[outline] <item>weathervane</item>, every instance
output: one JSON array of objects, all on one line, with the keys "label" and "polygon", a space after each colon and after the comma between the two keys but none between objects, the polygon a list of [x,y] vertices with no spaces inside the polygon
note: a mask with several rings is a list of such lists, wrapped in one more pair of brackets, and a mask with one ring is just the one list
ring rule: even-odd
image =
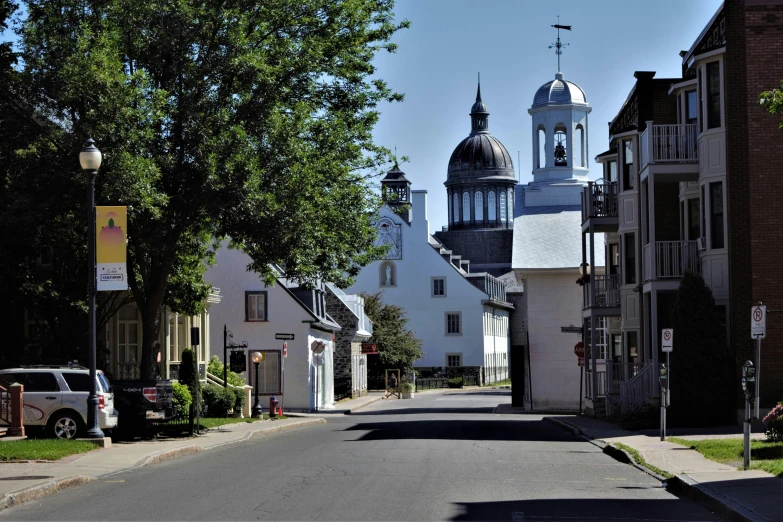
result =
[{"label": "weathervane", "polygon": [[560,34],[560,29],[569,30],[570,32],[573,26],[567,25],[560,25],[559,20],[559,14],[558,16],[558,23],[551,26],[558,30],[556,43],[552,44],[548,47],[549,49],[554,48],[556,49],[556,53],[558,60],[558,72],[560,72],[560,55],[563,53],[562,48],[571,44],[567,43],[561,43]]}]

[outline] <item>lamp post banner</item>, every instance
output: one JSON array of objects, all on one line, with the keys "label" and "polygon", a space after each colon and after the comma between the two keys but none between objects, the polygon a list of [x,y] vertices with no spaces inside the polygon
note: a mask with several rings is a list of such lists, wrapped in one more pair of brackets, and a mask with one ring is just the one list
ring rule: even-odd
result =
[{"label": "lamp post banner", "polygon": [[104,291],[127,290],[128,286],[126,253],[127,227],[127,206],[97,206],[96,211],[96,229],[97,291]]}]

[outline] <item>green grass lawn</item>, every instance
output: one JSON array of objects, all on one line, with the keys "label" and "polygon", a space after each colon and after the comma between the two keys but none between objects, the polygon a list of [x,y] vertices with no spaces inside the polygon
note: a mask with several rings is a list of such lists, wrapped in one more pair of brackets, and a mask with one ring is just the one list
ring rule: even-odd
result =
[{"label": "green grass lawn", "polygon": [[488,384],[483,385],[485,386],[493,387],[496,386],[510,386],[511,384],[511,379],[505,379],[505,380],[494,382],[496,383]]},{"label": "green grass lawn", "polygon": [[50,439],[24,439],[26,440],[8,441],[0,442],[0,461],[5,462],[19,460],[58,460],[69,455],[85,453],[98,448],[96,444],[86,441]]},{"label": "green grass lawn", "polygon": [[[668,441],[695,449],[709,459],[718,462],[742,468],[743,454],[743,438],[702,440],[696,441],[670,437]],[[779,477],[783,478],[783,442],[766,442],[758,440],[751,440],[751,468],[764,470]]]},{"label": "green grass lawn", "polygon": [[629,454],[636,464],[643,466],[657,474],[667,479],[672,478],[673,475],[646,462],[639,452],[633,448],[622,443],[614,443],[614,446],[625,451],[625,452]]},{"label": "green grass lawn", "polygon": [[[202,428],[214,428],[229,424],[257,422],[262,419],[250,418],[220,417],[217,418],[201,417],[200,422]],[[263,414],[263,419],[266,420],[270,418],[269,413]],[[276,417],[278,419],[284,419],[288,418],[285,415]]]}]

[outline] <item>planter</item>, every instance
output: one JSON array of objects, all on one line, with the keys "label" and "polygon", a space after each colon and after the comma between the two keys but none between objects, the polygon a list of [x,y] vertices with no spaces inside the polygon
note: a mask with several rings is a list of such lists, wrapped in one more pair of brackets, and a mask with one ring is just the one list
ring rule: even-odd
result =
[{"label": "planter", "polygon": [[401,398],[404,399],[410,399],[414,398],[415,393],[413,392],[405,393],[407,392],[402,392],[401,394]]}]

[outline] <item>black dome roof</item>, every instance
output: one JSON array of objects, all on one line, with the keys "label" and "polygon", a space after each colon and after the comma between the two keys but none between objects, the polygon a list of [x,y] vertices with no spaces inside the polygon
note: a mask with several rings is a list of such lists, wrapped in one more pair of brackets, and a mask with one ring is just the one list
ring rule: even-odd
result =
[{"label": "black dome roof", "polygon": [[512,160],[510,155],[502,143],[490,134],[488,128],[488,118],[489,114],[487,106],[482,102],[479,83],[476,100],[471,110],[472,130],[470,135],[459,143],[453,152],[449,161],[447,181],[468,178],[479,178],[496,177],[516,179]]}]

